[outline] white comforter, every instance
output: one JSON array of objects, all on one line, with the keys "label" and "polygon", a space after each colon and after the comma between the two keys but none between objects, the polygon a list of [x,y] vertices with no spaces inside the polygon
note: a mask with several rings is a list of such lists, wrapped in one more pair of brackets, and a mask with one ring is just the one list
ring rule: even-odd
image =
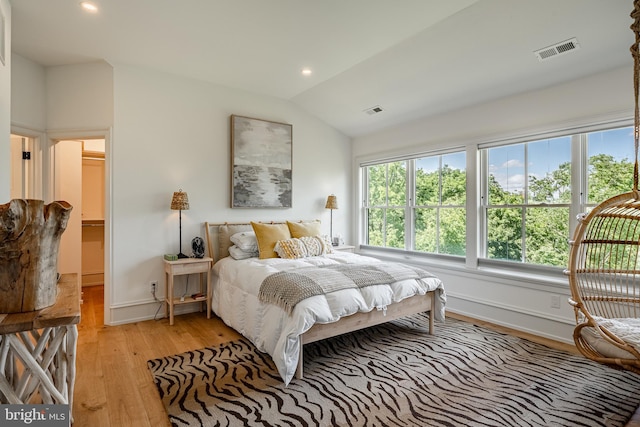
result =
[{"label": "white comforter", "polygon": [[277,258],[261,260],[257,258],[238,260],[227,257],[217,262],[213,269],[213,310],[228,325],[249,339],[261,351],[269,353],[286,385],[293,377],[297,368],[300,346],[299,336],[317,323],[330,323],[357,312],[367,312],[373,309],[383,309],[388,305],[418,294],[423,295],[429,291],[436,290],[436,320],[443,321],[446,297],[441,280],[434,277],[418,280],[406,280],[386,285],[378,285],[357,289],[348,289],[305,299],[296,305],[291,316],[276,305],[261,303],[258,299],[259,288],[264,278],[275,272],[303,267],[340,263],[371,263],[380,261],[374,258],[349,253],[339,252],[322,256],[292,260]]}]

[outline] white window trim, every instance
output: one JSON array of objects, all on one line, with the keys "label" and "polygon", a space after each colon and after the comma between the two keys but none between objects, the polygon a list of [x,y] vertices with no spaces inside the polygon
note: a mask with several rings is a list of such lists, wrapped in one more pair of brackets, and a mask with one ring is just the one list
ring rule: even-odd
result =
[{"label": "white window trim", "polygon": [[[486,190],[481,177],[481,163],[487,160],[480,157],[481,148],[485,148],[571,135],[575,135],[624,127],[633,126],[634,120],[628,111],[620,111],[557,126],[551,130],[538,129],[516,134],[497,136],[472,140],[461,146],[459,142],[449,147],[426,150],[415,147],[409,147],[391,152],[377,153],[354,157],[354,174],[356,190],[357,215],[354,219],[358,245],[361,245],[368,255],[384,257],[388,249],[362,245],[366,240],[365,199],[367,189],[363,171],[365,166],[412,158],[466,151],[467,194],[466,203],[466,243],[465,270],[485,271],[492,275],[508,277],[513,277],[513,270],[500,268],[500,264],[510,261],[490,260],[480,257],[485,239],[485,226],[482,212],[481,199]],[[570,212],[570,235],[574,231],[577,224],[576,216],[587,207],[586,181],[587,168],[572,168],[572,182],[579,182],[579,188],[585,190],[573,191]],[[566,283],[566,279],[558,278],[562,268],[546,267],[523,263],[518,263],[519,272],[517,276],[525,275],[542,280],[550,280],[559,284]],[[460,265],[455,261],[461,257],[448,255],[420,253],[419,257],[413,252],[394,249],[395,254],[406,261],[433,258],[439,265],[446,264],[450,261],[452,265]],[[587,153],[583,149],[576,150],[571,148],[571,162],[586,162]]]}]

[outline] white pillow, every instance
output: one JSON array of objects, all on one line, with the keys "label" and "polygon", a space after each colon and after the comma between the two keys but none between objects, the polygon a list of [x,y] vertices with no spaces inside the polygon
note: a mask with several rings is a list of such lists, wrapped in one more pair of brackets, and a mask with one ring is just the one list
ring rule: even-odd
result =
[{"label": "white pillow", "polygon": [[229,249],[229,253],[231,257],[237,260],[248,259],[248,258],[257,257],[259,256],[259,252],[257,250],[252,252],[250,251],[245,251],[241,249],[235,245],[232,245]]},{"label": "white pillow", "polygon": [[235,234],[230,237],[231,242],[239,249],[243,251],[252,253],[258,251],[258,244],[255,232],[251,231],[247,231],[241,232]]}]

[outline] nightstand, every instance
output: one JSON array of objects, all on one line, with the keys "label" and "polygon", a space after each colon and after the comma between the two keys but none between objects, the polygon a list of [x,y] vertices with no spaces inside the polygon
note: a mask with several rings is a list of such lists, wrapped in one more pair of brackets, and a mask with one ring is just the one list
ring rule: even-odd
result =
[{"label": "nightstand", "polygon": [[[212,258],[205,257],[203,258],[187,258],[171,261],[164,259],[165,273],[165,313],[169,320],[170,325],[174,324],[174,305],[193,303],[206,303],[207,318],[210,318],[211,310],[211,278]],[[200,278],[200,291],[203,295],[194,297],[190,295],[183,298],[174,296],[174,276],[185,275],[189,274],[199,274]]]},{"label": "nightstand", "polygon": [[339,246],[334,246],[332,247],[334,251],[349,252],[354,253],[355,251],[355,246],[347,245],[337,245]]}]

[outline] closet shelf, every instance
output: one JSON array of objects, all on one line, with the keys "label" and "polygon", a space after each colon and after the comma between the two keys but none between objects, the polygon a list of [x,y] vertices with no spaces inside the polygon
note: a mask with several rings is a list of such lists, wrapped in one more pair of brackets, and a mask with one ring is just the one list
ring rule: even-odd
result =
[{"label": "closet shelf", "polygon": [[82,225],[83,227],[96,226],[104,226],[104,219],[83,219],[82,221]]}]

